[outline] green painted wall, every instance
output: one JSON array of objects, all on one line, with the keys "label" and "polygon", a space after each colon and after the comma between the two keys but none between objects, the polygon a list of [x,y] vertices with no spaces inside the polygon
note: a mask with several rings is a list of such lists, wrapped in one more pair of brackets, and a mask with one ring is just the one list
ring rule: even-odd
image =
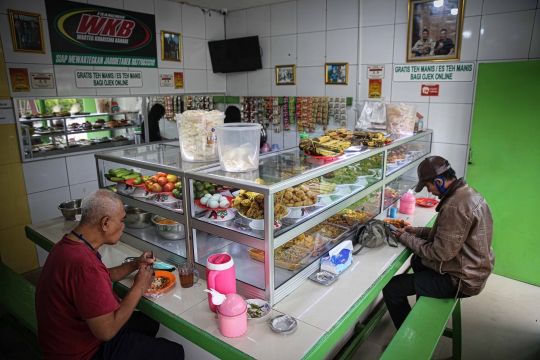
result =
[{"label": "green painted wall", "polygon": [[540,286],[540,131],[540,60],[520,62],[490,63],[479,64],[475,103],[472,127],[471,144],[473,151],[472,164],[468,166],[467,181],[485,197],[493,212],[494,224],[493,248],[495,253],[495,273],[517,280]]}]

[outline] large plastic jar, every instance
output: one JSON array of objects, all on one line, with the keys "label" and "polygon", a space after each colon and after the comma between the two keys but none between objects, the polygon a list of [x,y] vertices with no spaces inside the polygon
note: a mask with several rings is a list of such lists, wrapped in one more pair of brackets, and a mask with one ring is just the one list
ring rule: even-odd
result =
[{"label": "large plastic jar", "polygon": [[254,123],[234,123],[230,124],[225,124],[216,126],[218,140],[218,146],[220,167],[223,171],[234,172],[245,172],[258,169],[259,165],[259,156],[261,125]]},{"label": "large plastic jar", "polygon": [[211,111],[199,110],[188,110],[174,117],[177,123],[182,159],[189,162],[195,162],[214,161],[218,159],[218,139],[216,129],[217,125],[223,124],[225,116],[222,112],[215,110]]}]

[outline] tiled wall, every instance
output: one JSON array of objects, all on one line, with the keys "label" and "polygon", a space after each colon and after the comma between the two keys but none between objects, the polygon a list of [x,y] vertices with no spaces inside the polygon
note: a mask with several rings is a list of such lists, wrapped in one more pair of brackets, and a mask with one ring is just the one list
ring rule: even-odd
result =
[{"label": "tiled wall", "polygon": [[[362,0],[360,12],[361,36],[361,53],[360,100],[365,101],[367,96],[366,64],[386,64],[386,73],[383,83],[383,95],[388,101],[414,103],[418,104],[418,112],[425,116],[424,126],[434,130],[434,140],[433,153],[448,158],[460,177],[465,174],[466,168],[476,82],[440,82],[440,93],[438,97],[420,97],[420,83],[392,81],[392,65],[405,64],[408,0]],[[464,15],[461,51],[461,62],[472,62],[476,64],[494,61],[525,61],[531,59],[540,59],[540,0],[467,0]]]},{"label": "tiled wall", "polygon": [[[336,96],[357,98],[357,86],[359,7],[359,0],[298,0],[231,12],[226,16],[226,38],[233,38],[258,35],[263,52],[262,59],[263,69],[251,72],[227,74],[227,94],[233,96]],[[325,85],[324,72],[325,62],[349,62],[348,85]],[[286,85],[277,86],[275,82],[275,65],[295,64],[297,68],[296,86]],[[290,132],[275,133],[271,128],[268,133],[268,144],[278,144],[279,148],[294,146],[300,137],[292,125]],[[349,128],[353,127],[354,111],[349,107]]]}]

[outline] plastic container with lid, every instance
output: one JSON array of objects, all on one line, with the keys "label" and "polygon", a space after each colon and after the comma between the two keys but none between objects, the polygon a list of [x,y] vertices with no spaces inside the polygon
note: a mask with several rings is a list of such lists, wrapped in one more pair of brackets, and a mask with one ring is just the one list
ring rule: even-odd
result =
[{"label": "plastic container with lid", "polygon": [[247,306],[245,300],[239,295],[234,293],[223,295],[213,289],[208,290],[203,290],[212,294],[212,300],[214,305],[218,306],[217,311],[218,315],[219,329],[223,336],[231,338],[239,337],[245,333],[247,329]]},{"label": "plastic container with lid", "polygon": [[216,125],[217,136],[219,140],[218,145],[220,167],[223,171],[234,172],[245,172],[259,169],[259,154],[261,125],[253,123],[232,123],[230,124]]},{"label": "plastic container with lid", "polygon": [[407,214],[414,214],[415,208],[416,199],[411,189],[407,193],[403,194],[400,200],[400,207],[399,209],[400,213]]},{"label": "plastic container with lid", "polygon": [[214,161],[218,159],[218,137],[216,131],[216,125],[223,124],[225,116],[222,112],[215,110],[211,111],[199,110],[189,110],[175,116],[178,129],[182,160],[190,162],[195,162]]}]

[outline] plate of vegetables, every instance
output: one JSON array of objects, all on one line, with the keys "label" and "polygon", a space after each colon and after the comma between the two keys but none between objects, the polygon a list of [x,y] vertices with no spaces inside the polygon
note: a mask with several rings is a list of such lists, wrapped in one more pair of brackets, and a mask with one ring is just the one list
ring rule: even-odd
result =
[{"label": "plate of vegetables", "polygon": [[247,311],[247,318],[250,323],[260,323],[268,321],[270,317],[271,313],[271,309],[269,305],[266,301],[259,299],[246,299]]}]

